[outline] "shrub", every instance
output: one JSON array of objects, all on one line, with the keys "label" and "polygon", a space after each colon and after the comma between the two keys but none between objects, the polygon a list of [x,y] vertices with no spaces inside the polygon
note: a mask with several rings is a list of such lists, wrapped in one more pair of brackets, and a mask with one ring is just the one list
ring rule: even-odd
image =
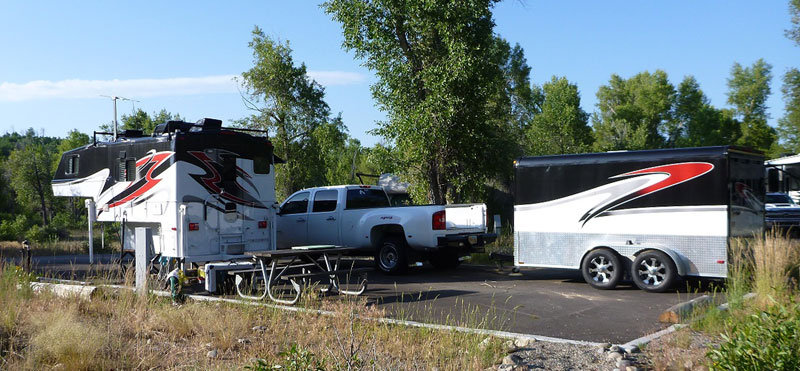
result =
[{"label": "shrub", "polygon": [[245,369],[259,371],[279,369],[279,370],[298,371],[317,371],[326,369],[324,360],[320,360],[316,358],[315,354],[310,351],[301,348],[296,344],[292,344],[290,349],[279,353],[279,356],[283,357],[283,362],[270,367],[268,363],[262,359],[255,360],[252,365],[245,366]]},{"label": "shrub", "polygon": [[723,336],[724,343],[717,349],[711,350],[707,355],[710,360],[712,369],[761,370],[800,370],[800,303],[793,302],[785,305],[776,304],[771,306],[765,311],[752,315],[740,320],[730,320]]}]

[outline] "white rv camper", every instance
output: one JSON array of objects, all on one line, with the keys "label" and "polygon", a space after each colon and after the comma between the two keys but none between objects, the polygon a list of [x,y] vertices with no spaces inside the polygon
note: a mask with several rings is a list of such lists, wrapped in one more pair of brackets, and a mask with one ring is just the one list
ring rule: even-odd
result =
[{"label": "white rv camper", "polygon": [[117,139],[107,142],[97,142],[63,153],[51,185],[56,196],[88,197],[96,204],[96,220],[102,222],[118,222],[122,224],[124,250],[134,250],[135,227],[147,227],[153,232],[150,243],[155,253],[165,257],[182,259],[187,264],[243,258],[245,252],[273,250],[275,246],[274,214],[275,206],[273,146],[267,138],[248,134],[257,131],[222,127],[220,120],[204,119],[195,124],[179,121],[171,121],[158,125],[151,136],[143,136],[141,131],[126,130]]}]

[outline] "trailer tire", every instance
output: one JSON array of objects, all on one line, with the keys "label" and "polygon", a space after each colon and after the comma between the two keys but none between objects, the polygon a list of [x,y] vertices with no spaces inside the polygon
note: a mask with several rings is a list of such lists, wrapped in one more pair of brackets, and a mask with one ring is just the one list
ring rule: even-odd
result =
[{"label": "trailer tire", "polygon": [[660,293],[665,291],[672,287],[677,278],[677,269],[673,260],[663,252],[655,250],[649,250],[640,253],[634,261],[631,268],[631,275],[633,280],[637,287],[647,292]]},{"label": "trailer tire", "polygon": [[404,240],[395,236],[386,236],[381,240],[375,253],[375,264],[377,269],[387,274],[391,274],[391,275],[404,273],[408,269],[407,256],[407,251],[406,244]]},{"label": "trailer tire", "polygon": [[601,248],[592,251],[586,255],[581,266],[581,270],[584,280],[594,288],[606,290],[615,288],[624,274],[624,269],[617,254],[609,249]]}]

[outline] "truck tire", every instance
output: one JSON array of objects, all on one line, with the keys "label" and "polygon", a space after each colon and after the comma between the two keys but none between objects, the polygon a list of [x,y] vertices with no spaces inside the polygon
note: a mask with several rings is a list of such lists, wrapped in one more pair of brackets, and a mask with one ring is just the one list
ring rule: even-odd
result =
[{"label": "truck tire", "polygon": [[615,288],[625,273],[619,258],[616,253],[609,249],[602,248],[591,251],[584,259],[581,266],[581,269],[584,280],[594,288],[606,290]]},{"label": "truck tire", "polygon": [[405,241],[403,239],[396,236],[386,236],[381,241],[375,253],[375,260],[376,268],[381,271],[388,274],[400,274],[406,271],[408,267],[407,258],[407,250]]},{"label": "truck tire", "polygon": [[632,264],[631,275],[634,282],[639,288],[645,291],[656,293],[664,292],[670,288],[675,282],[677,278],[677,269],[675,264],[671,258],[661,251],[653,250],[649,250],[639,254]]},{"label": "truck tire", "polygon": [[440,251],[432,254],[429,260],[434,267],[438,269],[453,269],[459,266],[461,262],[457,253],[450,251]]}]

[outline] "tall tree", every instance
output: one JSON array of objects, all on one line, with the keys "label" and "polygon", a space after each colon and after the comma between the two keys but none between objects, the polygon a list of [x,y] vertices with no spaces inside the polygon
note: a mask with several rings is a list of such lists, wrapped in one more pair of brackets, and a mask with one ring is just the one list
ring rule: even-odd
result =
[{"label": "tall tree", "polygon": [[658,148],[665,146],[665,140],[661,133],[668,133],[671,120],[671,111],[675,95],[675,88],[668,80],[667,74],[663,71],[658,70],[651,74],[646,71],[638,74],[626,80],[616,74],[612,75],[608,85],[601,86],[597,93],[599,113],[593,115],[593,123],[595,130],[595,149],[600,150],[612,150]]},{"label": "tall tree", "polygon": [[[800,153],[800,71],[796,68],[791,68],[785,74],[783,80],[782,92],[785,103],[785,115],[778,122],[778,133],[781,139],[779,147],[779,152],[785,152]],[[779,155],[779,153],[774,154]]]},{"label": "tall tree", "polygon": [[242,74],[242,81],[248,96],[245,100],[248,107],[256,112],[247,120],[250,126],[269,130],[273,135],[276,155],[283,158],[287,163],[277,167],[276,174],[277,189],[279,196],[287,196],[299,189],[320,182],[311,177],[325,173],[324,169],[315,169],[325,165],[312,160],[318,153],[312,137],[314,130],[329,119],[330,109],[324,99],[324,88],[319,84],[307,76],[305,63],[296,66],[292,56],[292,50],[288,42],[279,42],[265,35],[257,26],[252,33],[253,38],[249,45],[253,52],[254,66]]},{"label": "tall tree", "polygon": [[19,148],[11,152],[6,164],[10,175],[10,184],[17,196],[20,205],[40,214],[43,226],[49,224],[52,216],[52,209],[53,197],[50,182],[53,177],[52,162],[54,146],[41,143],[33,131],[29,130],[25,141],[21,143]]},{"label": "tall tree", "polygon": [[496,56],[487,57],[495,43],[491,10],[496,0],[467,0],[442,4],[428,1],[354,0],[331,0],[323,4],[324,10],[342,25],[345,49],[354,51],[356,56],[377,75],[378,80],[371,90],[379,107],[387,113],[387,118],[375,132],[383,137],[396,148],[401,165],[416,188],[414,194],[437,204],[472,197],[482,192],[484,181],[500,166],[492,148],[499,136],[490,103],[504,83]]},{"label": "tall tree", "polygon": [[733,106],[738,118],[742,123],[741,129],[742,135],[739,139],[737,144],[764,151],[768,151],[776,139],[776,131],[767,124],[768,115],[766,102],[770,93],[770,83],[772,76],[771,72],[772,66],[760,58],[750,67],[743,67],[738,63],[734,63],[731,72],[731,76],[728,80],[728,104]]},{"label": "tall tree", "polygon": [[733,118],[733,112],[729,110],[720,110],[713,107],[693,76],[687,76],[678,86],[673,112],[673,122],[670,127],[668,143],[678,146],[685,147],[719,145],[734,144],[740,135],[740,123]]},{"label": "tall tree", "polygon": [[571,83],[564,77],[558,78],[554,76],[550,81],[542,86],[544,99],[541,105],[541,112],[534,116],[531,124],[527,131],[526,136],[528,152],[534,155],[579,153],[589,150],[593,140],[591,129],[588,125],[588,115],[580,106],[580,96],[577,85]]}]

